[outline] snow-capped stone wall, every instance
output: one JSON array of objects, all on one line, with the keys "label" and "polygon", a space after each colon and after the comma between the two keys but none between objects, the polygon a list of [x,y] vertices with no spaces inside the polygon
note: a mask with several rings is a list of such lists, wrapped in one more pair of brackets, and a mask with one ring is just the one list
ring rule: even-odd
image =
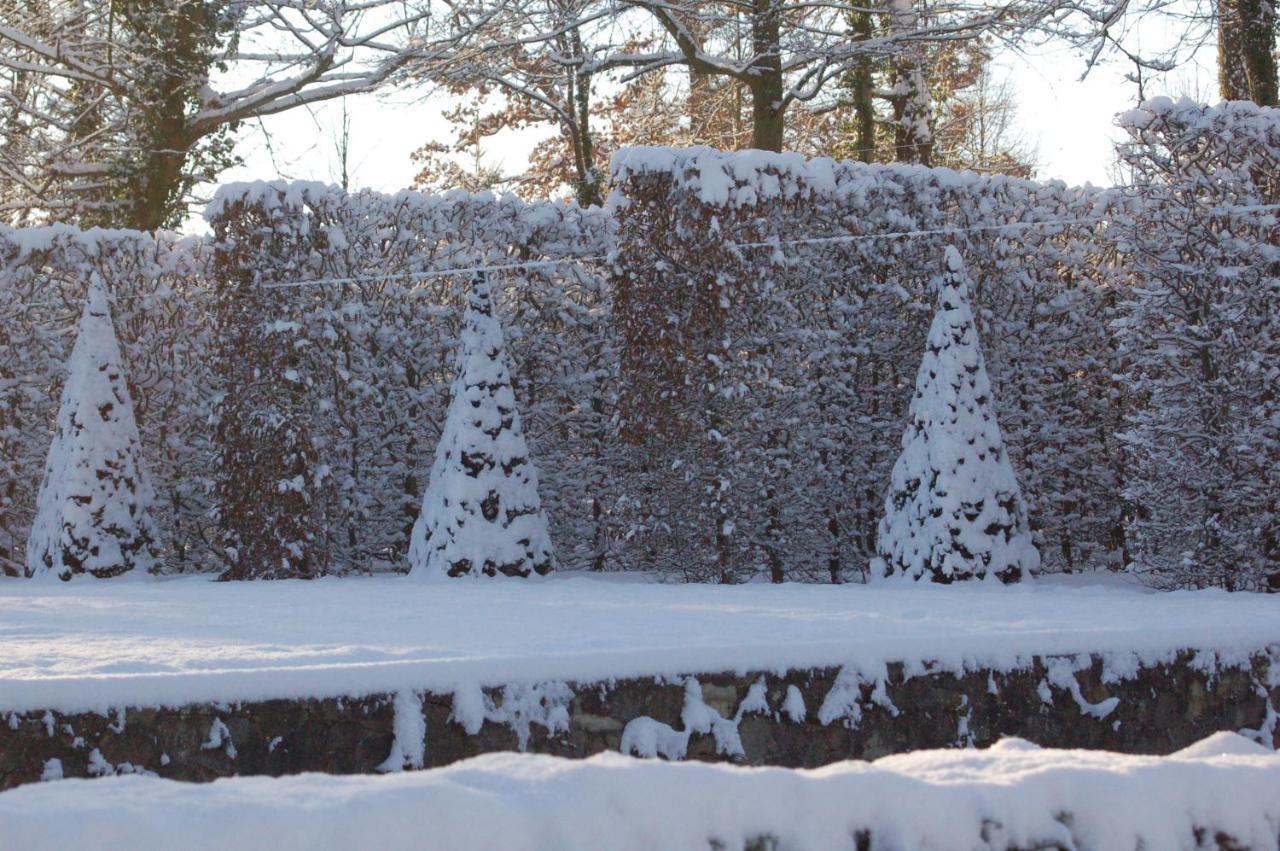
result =
[{"label": "snow-capped stone wall", "polygon": [[1218,731],[1236,732],[1270,748],[1280,747],[1280,647],[1246,655],[1176,652],[1143,661],[1128,653],[1026,658],[1009,668],[901,664],[748,673],[702,673],[662,679],[639,678],[577,683],[524,683],[492,688],[469,684],[442,693],[407,691],[358,697],[120,708],[108,713],[0,712],[0,789],[41,780],[55,764],[62,777],[144,772],[175,779],[205,781],[230,775],[383,772],[442,766],[481,753],[516,750],[579,758],[608,750],[668,759],[728,760],[744,764],[811,767],[849,758],[869,759],[910,750],[986,746],[1005,736],[1017,736],[1047,747],[1103,749],[1128,753],[1170,753]]}]

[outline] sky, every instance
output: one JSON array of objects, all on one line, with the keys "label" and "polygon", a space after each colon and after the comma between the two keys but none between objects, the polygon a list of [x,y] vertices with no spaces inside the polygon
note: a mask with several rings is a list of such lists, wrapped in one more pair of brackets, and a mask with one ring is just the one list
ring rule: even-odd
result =
[{"label": "sky", "polygon": [[[1045,47],[1025,53],[998,53],[993,69],[997,80],[1008,79],[1018,104],[1016,120],[1026,143],[1038,153],[1038,178],[1099,185],[1108,184],[1114,146],[1119,134],[1113,123],[1114,115],[1135,105],[1137,86],[1125,79],[1126,67],[1113,62],[1096,67],[1082,80],[1085,64],[1081,55],[1065,47]],[[410,155],[427,140],[448,140],[450,128],[441,116],[442,103],[423,91],[395,91],[349,98],[345,102],[351,125],[348,164],[350,187],[392,192],[409,187],[418,170]],[[338,132],[342,122],[343,103],[332,102],[307,110],[296,110],[256,122],[241,133],[243,164],[224,173],[222,181],[283,178],[339,182]],[[1162,79],[1147,84],[1147,95],[1166,94],[1215,99],[1216,87],[1212,50],[1203,47],[1193,60]],[[514,174],[522,171],[538,134],[504,134],[490,141],[483,154],[486,160]]]}]

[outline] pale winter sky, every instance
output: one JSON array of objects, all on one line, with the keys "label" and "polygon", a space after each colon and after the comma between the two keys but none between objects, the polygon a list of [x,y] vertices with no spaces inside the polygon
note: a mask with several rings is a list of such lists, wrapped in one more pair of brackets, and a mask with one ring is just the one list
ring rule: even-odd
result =
[{"label": "pale winter sky", "polygon": [[[1080,55],[1061,48],[1038,50],[1030,55],[1003,54],[996,62],[996,78],[1010,81],[1018,102],[1017,120],[1027,143],[1037,149],[1041,179],[1059,178],[1070,183],[1108,184],[1114,141],[1119,134],[1112,122],[1115,114],[1134,105],[1137,87],[1125,79],[1126,67],[1114,63],[1096,67],[1083,82],[1084,61]],[[398,91],[380,95],[351,98],[346,102],[351,119],[350,186],[392,192],[408,187],[417,170],[410,153],[428,140],[448,138],[448,129],[440,115],[440,106],[421,91]],[[299,110],[265,120],[266,135],[254,125],[241,135],[246,163],[223,174],[222,181],[281,178],[339,182],[335,139],[341,118],[342,105],[334,102],[310,111]],[[1202,48],[1196,59],[1164,79],[1147,83],[1147,95],[1165,94],[1217,99],[1212,47]],[[509,173],[520,173],[537,136],[526,133],[494,138],[484,152],[486,162],[504,165]]]}]

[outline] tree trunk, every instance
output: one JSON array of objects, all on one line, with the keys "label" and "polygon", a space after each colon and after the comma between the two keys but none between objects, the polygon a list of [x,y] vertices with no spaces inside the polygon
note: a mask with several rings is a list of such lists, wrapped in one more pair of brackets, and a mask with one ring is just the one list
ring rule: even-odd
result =
[{"label": "tree trunk", "polygon": [[1276,106],[1280,100],[1276,60],[1276,0],[1219,0],[1217,8],[1219,83],[1221,96],[1227,100],[1250,100],[1262,106]]},{"label": "tree trunk", "polygon": [[755,149],[777,152],[782,151],[784,127],[783,78],[781,64],[780,29],[780,5],[777,0],[753,0],[751,26],[754,59],[749,74],[748,86],[751,92],[753,125],[752,145]]},{"label": "tree trunk", "polygon": [[[594,159],[594,146],[590,124],[590,91],[592,80],[592,74],[582,72],[580,66],[570,67],[570,88],[575,127],[573,137],[576,170],[578,176],[575,188],[577,203],[582,207],[599,206],[603,204],[603,181]],[[579,30],[575,28],[567,33],[573,55],[584,57]]]},{"label": "tree trunk", "polygon": [[1241,43],[1244,50],[1244,63],[1252,100],[1260,106],[1278,106],[1278,88],[1276,54],[1276,0],[1237,0],[1241,23]]},{"label": "tree trunk", "polygon": [[[871,55],[863,54],[849,75],[849,87],[852,93],[854,114],[854,137],[852,158],[864,162],[874,162],[876,150],[874,98],[874,75]],[[870,12],[863,10],[854,10],[850,13],[850,25],[861,41],[871,40],[873,34],[873,22]]]},{"label": "tree trunk", "polygon": [[1218,27],[1218,72],[1220,95],[1225,100],[1249,100],[1248,81],[1245,69],[1238,13],[1240,0],[1218,0],[1216,11]]},{"label": "tree trunk", "polygon": [[192,153],[200,139],[190,125],[188,109],[196,90],[206,81],[209,62],[206,52],[210,33],[216,31],[216,4],[193,0],[170,4],[153,0],[149,3],[135,3],[129,13],[140,45],[157,44],[163,47],[164,62],[153,59],[144,65],[136,96],[139,127],[134,138],[142,156],[127,165],[128,227],[148,231],[178,223],[174,220],[184,208],[182,197],[200,175],[193,174]]},{"label": "tree trunk", "polygon": [[157,146],[157,150],[149,151],[144,160],[146,164],[134,177],[131,183],[132,195],[127,227],[144,231],[154,231],[172,223],[173,215],[180,205],[188,146],[179,130],[170,136],[172,147]]},{"label": "tree trunk", "polygon": [[[908,42],[899,46],[895,61],[895,82],[893,95],[890,99],[894,110],[895,129],[895,160],[901,162],[931,165],[933,145],[932,104],[926,80],[924,55],[918,42]],[[900,38],[916,32],[919,28],[919,14],[911,0],[893,0],[890,13],[890,28],[893,35]]]}]

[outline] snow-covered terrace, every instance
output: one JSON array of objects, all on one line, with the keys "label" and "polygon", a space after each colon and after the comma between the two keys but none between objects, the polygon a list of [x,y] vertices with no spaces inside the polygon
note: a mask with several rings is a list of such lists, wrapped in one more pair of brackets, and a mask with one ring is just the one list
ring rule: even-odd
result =
[{"label": "snow-covered terrace", "polygon": [[891,582],[868,586],[767,585],[723,586],[660,584],[625,577],[576,575],[519,581],[454,581],[436,584],[395,577],[325,579],[311,582],[214,583],[205,578],[71,583],[0,582],[0,712],[51,709],[72,712],[120,707],[376,693],[410,688],[444,693],[467,687],[550,680],[592,682],[639,676],[794,669],[845,664],[873,672],[890,662],[938,662],[947,668],[1013,668],[1037,655],[1102,653],[1119,674],[1184,649],[1213,651],[1221,662],[1280,643],[1280,599],[1210,591],[1156,593],[1104,576],[1046,578],[1013,587],[974,583],[943,587]]}]

